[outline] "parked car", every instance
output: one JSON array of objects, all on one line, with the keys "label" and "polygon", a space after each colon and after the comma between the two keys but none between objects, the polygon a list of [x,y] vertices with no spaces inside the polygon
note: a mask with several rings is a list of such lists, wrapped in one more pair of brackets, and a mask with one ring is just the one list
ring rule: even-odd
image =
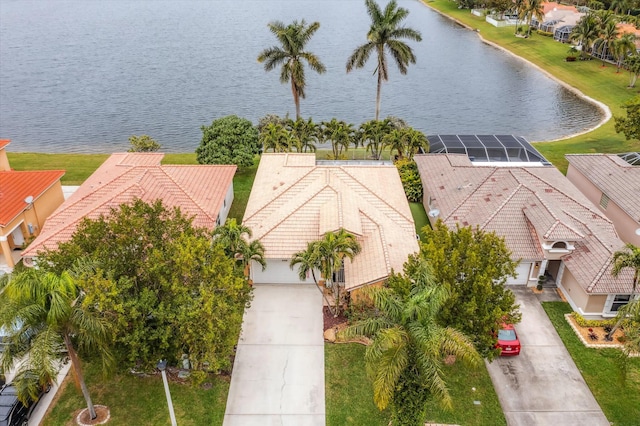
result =
[{"label": "parked car", "polygon": [[30,418],[41,396],[51,388],[49,387],[44,389],[39,398],[34,401],[32,401],[27,405],[24,404],[18,399],[16,387],[11,384],[7,384],[0,389],[0,426],[27,426],[29,418]]},{"label": "parked car", "polygon": [[499,330],[498,329],[497,338],[498,340],[496,346],[500,351],[500,356],[508,356],[519,355],[521,349],[521,345],[514,327],[512,324],[503,324]]}]

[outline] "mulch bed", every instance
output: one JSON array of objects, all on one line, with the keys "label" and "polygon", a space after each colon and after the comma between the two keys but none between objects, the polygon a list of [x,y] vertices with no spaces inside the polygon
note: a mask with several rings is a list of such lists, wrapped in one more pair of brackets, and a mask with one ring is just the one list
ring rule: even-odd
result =
[{"label": "mulch bed", "polygon": [[100,405],[93,405],[97,416],[94,420],[90,418],[89,410],[87,409],[78,410],[74,415],[77,424],[83,426],[87,426],[98,425],[107,423],[110,419],[110,413],[108,407]]},{"label": "mulch bed", "polygon": [[337,318],[332,314],[326,305],[323,309],[324,326],[323,331],[335,327],[348,321],[343,312]]}]

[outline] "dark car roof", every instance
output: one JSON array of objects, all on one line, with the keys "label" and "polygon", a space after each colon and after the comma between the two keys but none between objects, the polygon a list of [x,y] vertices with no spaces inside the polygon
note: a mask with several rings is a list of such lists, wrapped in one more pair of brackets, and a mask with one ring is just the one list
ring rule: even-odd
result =
[{"label": "dark car roof", "polygon": [[7,424],[7,420],[11,410],[18,400],[17,396],[17,392],[14,386],[8,385],[0,390],[0,426]]}]

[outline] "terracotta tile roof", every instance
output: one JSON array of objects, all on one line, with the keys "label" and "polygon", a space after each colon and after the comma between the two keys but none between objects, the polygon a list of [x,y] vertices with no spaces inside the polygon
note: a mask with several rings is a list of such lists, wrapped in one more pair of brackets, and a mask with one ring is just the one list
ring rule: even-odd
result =
[{"label": "terracotta tile roof", "polygon": [[414,222],[396,168],[392,166],[370,165],[316,165],[314,154],[263,154],[242,223],[252,229],[254,239],[259,239],[264,245],[267,258],[290,258],[294,253],[305,249],[308,242],[318,240],[325,232],[342,228],[357,235],[363,250],[352,262],[347,261],[345,265],[346,288],[352,289],[387,277],[392,269],[400,272],[408,255],[418,251]]},{"label": "terracotta tile roof", "polygon": [[210,229],[215,227],[217,217],[236,170],[236,166],[190,165],[160,165],[163,153],[118,153],[110,156],[50,217],[38,237],[23,253],[23,257],[34,257],[40,249],[56,247],[58,243],[70,239],[78,224],[84,217],[93,218],[108,214],[111,208],[130,202],[137,198],[150,202],[161,199],[167,207],[178,206],[187,216],[193,216],[193,225]]},{"label": "terracotta tile roof", "polygon": [[24,199],[29,196],[33,196],[34,200],[41,196],[45,191],[61,179],[65,172],[61,170],[55,170],[53,171],[0,171],[0,226],[5,226],[21,213],[28,206]]},{"label": "terracotta tile roof", "polygon": [[631,271],[625,271],[615,280],[611,275],[611,261],[613,253],[623,247],[611,222],[576,188],[555,167],[496,167],[488,165],[474,165],[465,155],[447,154],[429,154],[415,157],[426,194],[430,195],[430,207],[440,209],[440,218],[451,228],[456,224],[478,226],[487,231],[493,231],[505,238],[506,243],[514,258],[528,261],[543,260],[543,255],[540,239],[575,241],[575,250],[562,258],[566,266],[585,290],[590,293],[620,293],[630,291],[632,279]]},{"label": "terracotta tile roof", "polygon": [[577,13],[578,12],[576,7],[571,5],[563,5],[556,2],[545,2],[542,4],[543,8],[543,12],[545,15],[550,12],[556,10],[564,10],[573,11]]},{"label": "terracotta tile roof", "polygon": [[640,223],[640,166],[633,166],[614,154],[573,154],[565,156],[569,162],[570,166],[576,169],[605,194],[617,205],[636,221]]},{"label": "terracotta tile roof", "polygon": [[6,146],[10,144],[10,140],[8,139],[0,139],[0,150],[5,148]]}]

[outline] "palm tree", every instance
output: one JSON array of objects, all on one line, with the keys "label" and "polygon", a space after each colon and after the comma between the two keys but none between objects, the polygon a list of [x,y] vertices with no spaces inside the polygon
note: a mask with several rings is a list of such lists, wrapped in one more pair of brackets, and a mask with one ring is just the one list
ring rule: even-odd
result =
[{"label": "palm tree", "polygon": [[616,61],[617,68],[616,72],[619,73],[621,68],[624,61],[630,54],[636,50],[635,43],[636,38],[635,34],[631,33],[624,33],[621,37],[614,42],[613,48],[612,52]]},{"label": "palm tree", "polygon": [[365,290],[375,306],[377,315],[358,322],[344,330],[345,336],[366,336],[373,340],[364,353],[367,371],[373,381],[374,401],[380,410],[391,407],[393,424],[410,425],[422,425],[426,419],[425,404],[433,396],[446,406],[451,407],[451,400],[442,370],[444,358],[452,354],[469,366],[476,366],[482,361],[470,340],[455,328],[439,326],[436,316],[449,297],[446,287],[427,284],[431,281],[429,274],[420,274],[408,296],[404,297],[390,288],[370,288]]},{"label": "palm tree", "polygon": [[344,121],[339,121],[335,118],[332,118],[332,120],[328,122],[321,122],[321,130],[323,139],[331,141],[333,158],[338,160],[342,155],[343,151],[347,151],[354,138],[355,132],[353,125]]},{"label": "palm tree", "polygon": [[223,226],[216,227],[212,233],[212,244],[220,245],[223,249],[228,257],[235,260],[237,265],[239,265],[246,276],[249,276],[248,268],[252,260],[257,262],[262,266],[262,270],[266,270],[266,261],[264,257],[264,247],[259,240],[248,242],[247,239],[252,237],[252,232],[250,228],[237,223],[236,218],[229,218]]},{"label": "palm tree", "polygon": [[605,59],[608,54],[613,52],[615,48],[615,44],[618,39],[619,35],[619,31],[617,27],[617,22],[614,20],[609,20],[604,27],[602,27],[599,41],[599,52],[603,68],[605,65]]},{"label": "palm tree", "polygon": [[254,261],[261,265],[263,271],[266,269],[267,265],[265,257],[265,250],[263,244],[258,240],[254,240],[248,243],[246,243],[241,245],[240,249],[235,257],[239,257],[246,277],[250,276],[250,272],[249,269],[252,261]]},{"label": "palm tree", "polygon": [[321,293],[331,313],[336,317],[339,313],[336,307],[332,306],[318,282],[315,272],[317,269],[319,272],[321,265],[321,260],[319,256],[318,246],[321,241],[312,241],[307,244],[306,250],[295,253],[292,257],[290,263],[290,267],[292,270],[298,265],[298,273],[300,280],[305,281],[310,274],[316,286]]},{"label": "palm tree", "polygon": [[263,63],[266,71],[270,71],[281,65],[280,81],[284,84],[290,82],[296,110],[296,119],[300,119],[300,98],[305,98],[305,88],[306,84],[303,60],[307,62],[310,68],[320,74],[325,72],[326,68],[315,54],[304,50],[310,39],[320,26],[320,22],[314,22],[307,26],[303,19],[301,22],[295,21],[291,24],[285,26],[282,22],[276,21],[268,24],[269,29],[277,38],[281,46],[274,46],[263,50],[258,57],[258,62]]},{"label": "palm tree", "polygon": [[626,311],[634,309],[634,305],[640,303],[636,300],[635,295],[637,288],[640,283],[640,248],[630,243],[626,243],[624,249],[614,252],[613,259],[612,258],[613,266],[611,273],[614,277],[617,277],[621,271],[627,268],[631,268],[634,272],[631,295],[627,306],[618,313],[618,319],[615,325],[609,333],[607,337],[610,339],[618,328],[626,316]]},{"label": "palm tree", "polygon": [[630,9],[630,1],[628,0],[612,0],[609,9],[617,14],[622,14]]},{"label": "palm tree", "polygon": [[371,120],[361,124],[359,131],[359,135],[362,145],[366,147],[367,152],[370,152],[374,160],[380,160],[382,152],[384,148],[383,141],[384,137],[392,131],[393,127],[389,119],[386,119],[381,121],[377,120]]},{"label": "palm tree", "polygon": [[383,12],[374,0],[364,0],[367,12],[371,19],[371,25],[367,35],[367,43],[356,48],[348,60],[346,66],[347,74],[355,68],[363,68],[373,51],[377,54],[377,65],[374,72],[377,76],[377,88],[375,120],[379,119],[382,81],[388,81],[388,63],[386,53],[387,51],[395,61],[398,68],[403,75],[407,73],[407,65],[416,63],[416,58],[410,46],[405,43],[402,38],[420,42],[422,38],[420,32],[401,25],[410,12],[406,9],[397,7],[397,2],[393,0],[389,2]]},{"label": "palm tree", "polygon": [[412,160],[415,154],[421,149],[425,152],[429,152],[429,141],[424,133],[416,129],[410,129],[409,134],[407,139],[406,150],[407,157]]},{"label": "palm tree", "polygon": [[624,62],[627,68],[630,73],[630,83],[628,87],[632,88],[635,87],[635,84],[640,73],[640,56],[636,54],[632,54],[626,58]]},{"label": "palm tree", "polygon": [[426,136],[418,130],[408,127],[404,127],[399,129],[394,129],[383,137],[383,149],[390,148],[390,154],[393,154],[393,151],[397,151],[399,158],[403,158],[405,155],[411,160],[421,147],[426,151],[428,150],[428,142]]},{"label": "palm tree", "polygon": [[293,136],[286,128],[283,124],[273,123],[268,123],[259,134],[259,139],[263,147],[263,151],[266,152],[271,149],[274,152],[290,152],[295,143]]},{"label": "palm tree", "polygon": [[573,29],[569,37],[570,41],[576,41],[581,47],[581,56],[584,57],[591,51],[591,47],[595,40],[599,38],[600,28],[598,22],[593,14],[589,13],[580,19],[580,20]]},{"label": "palm tree", "polygon": [[315,152],[316,148],[315,143],[318,143],[319,126],[310,118],[306,121],[300,118],[294,121],[294,120],[289,119],[286,125],[294,140],[298,152],[309,152],[307,151]]},{"label": "palm tree", "polygon": [[528,35],[531,35],[531,29],[532,21],[535,16],[538,22],[542,22],[544,19],[544,15],[543,0],[527,0],[525,3],[524,16],[527,21],[528,27]]},{"label": "palm tree", "polygon": [[[27,386],[18,386],[18,390],[23,390],[29,394],[20,395],[22,400],[35,399],[42,387],[54,381],[64,358],[68,356],[85,400],[92,420],[97,417],[84,377],[76,347],[97,355],[102,359],[105,369],[112,360],[108,345],[107,326],[103,319],[83,305],[84,294],[68,272],[57,275],[51,272],[46,273],[36,269],[30,269],[11,279],[0,296],[1,314],[0,325],[11,331],[7,339],[7,345],[1,356],[2,369],[6,371],[18,360],[26,359],[18,368],[16,381]],[[32,380],[37,376],[37,383]]]}]

